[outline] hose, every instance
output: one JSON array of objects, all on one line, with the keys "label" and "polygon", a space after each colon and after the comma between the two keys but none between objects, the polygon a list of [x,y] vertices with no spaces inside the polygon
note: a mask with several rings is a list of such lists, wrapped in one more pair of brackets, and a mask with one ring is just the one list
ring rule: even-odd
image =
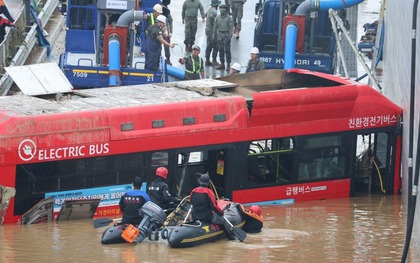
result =
[{"label": "hose", "polygon": [[375,160],[375,156],[373,155],[371,158],[371,160],[375,166],[378,174],[378,177],[380,181],[381,191],[385,194],[386,194],[386,190],[383,188],[383,184],[382,177],[380,170]]}]

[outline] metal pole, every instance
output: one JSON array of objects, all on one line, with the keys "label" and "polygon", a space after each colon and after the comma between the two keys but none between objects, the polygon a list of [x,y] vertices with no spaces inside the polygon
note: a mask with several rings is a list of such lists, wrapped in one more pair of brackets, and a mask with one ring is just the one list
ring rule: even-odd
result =
[{"label": "metal pole", "polygon": [[30,1],[32,0],[23,0],[24,6],[25,4],[25,8],[26,28],[30,29],[28,28],[31,26],[31,22],[30,15],[31,17],[30,8],[30,3],[31,5]]},{"label": "metal pole", "polygon": [[361,63],[369,77],[369,78],[378,90],[382,90],[382,88],[379,83],[377,79],[373,76],[370,70],[366,64],[364,60],[355,46],[349,35],[346,31],[345,27],[340,17],[338,16],[336,11],[332,9],[329,9],[329,13],[333,15],[338,24],[338,25],[342,30],[342,32],[346,38],[349,43],[351,48],[352,48],[356,55],[360,63]]},{"label": "metal pole", "polygon": [[[333,31],[335,35],[337,48],[338,48],[339,57],[341,61],[341,63],[343,67],[344,73],[346,78],[349,78],[349,76],[346,62],[344,56],[340,40],[340,38],[335,22],[331,13],[331,11],[329,15]],[[337,67],[339,68],[339,63],[337,63]],[[339,74],[339,70],[335,73]]]}]

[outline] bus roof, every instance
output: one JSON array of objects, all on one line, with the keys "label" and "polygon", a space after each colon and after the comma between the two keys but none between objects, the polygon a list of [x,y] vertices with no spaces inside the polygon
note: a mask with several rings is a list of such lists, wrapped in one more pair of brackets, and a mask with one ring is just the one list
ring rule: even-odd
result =
[{"label": "bus roof", "polygon": [[25,137],[38,141],[38,147],[53,147],[57,145],[71,145],[96,142],[146,138],[162,138],[166,136],[201,134],[227,134],[228,136],[218,136],[225,142],[250,140],[265,136],[293,136],[398,126],[402,116],[402,109],[371,87],[335,76],[294,69],[289,71],[277,70],[268,70],[246,74],[232,75],[224,78],[156,84],[80,90],[67,94],[59,94],[42,97],[33,97],[20,95],[0,97],[0,151],[14,151]]},{"label": "bus roof", "polygon": [[98,110],[113,108],[152,105],[165,103],[189,101],[233,96],[237,95],[243,97],[247,100],[252,100],[254,93],[284,89],[320,86],[336,86],[351,83],[333,76],[329,79],[310,74],[309,71],[297,70],[298,78],[294,77],[293,72],[287,73],[282,70],[267,70],[261,72],[233,75],[216,79],[209,79],[164,83],[158,83],[141,85],[77,90],[71,93],[60,93],[51,95],[35,96],[28,96],[21,94],[0,97],[0,109],[3,114],[36,116],[41,115],[59,113]]},{"label": "bus roof", "polygon": [[[215,80],[206,80],[201,82],[201,87],[196,87],[203,91],[201,92],[191,91],[186,85],[182,86],[180,82],[139,85],[92,89],[76,90],[71,93],[61,93],[50,95],[36,96],[29,96],[22,94],[18,94],[11,96],[6,96],[0,97],[0,109],[14,112],[16,114],[34,116],[42,114],[48,114],[83,111],[98,110],[112,108],[127,107],[145,105],[154,105],[163,103],[189,101],[194,100],[207,99],[214,97],[212,89],[228,86],[232,86],[232,84]],[[212,88],[208,85],[212,82]],[[191,84],[196,82],[193,80]]]}]

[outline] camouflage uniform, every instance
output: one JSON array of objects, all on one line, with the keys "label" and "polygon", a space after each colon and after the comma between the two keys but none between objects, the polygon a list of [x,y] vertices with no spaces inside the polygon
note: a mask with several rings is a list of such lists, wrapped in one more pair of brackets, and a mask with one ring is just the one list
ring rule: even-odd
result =
[{"label": "camouflage uniform", "polygon": [[[173,31],[173,20],[170,11],[167,7],[167,6],[162,5],[163,13],[163,15],[167,18],[166,22],[167,26],[167,34],[164,34],[164,39],[169,43],[171,43],[171,35]],[[164,46],[165,56],[168,64],[172,64],[170,60],[170,51],[169,46]]]},{"label": "camouflage uniform", "polygon": [[232,12],[232,18],[234,23],[235,31],[234,33],[239,33],[241,30],[241,20],[243,16],[243,7],[246,0],[232,0],[232,6],[231,4]]},{"label": "camouflage uniform", "polygon": [[228,14],[231,15],[231,10],[232,0],[225,0],[225,4],[227,8]]},{"label": "camouflage uniform", "polygon": [[182,10],[182,19],[185,25],[185,38],[184,43],[187,47],[187,51],[191,51],[191,47],[194,43],[197,29],[197,19],[198,11],[199,9],[203,20],[205,17],[204,9],[203,7],[200,1],[201,0],[186,0],[183,5]]},{"label": "camouflage uniform", "polygon": [[[221,4],[220,9],[220,13],[215,19],[213,33],[217,40],[217,43],[221,65],[216,69],[225,69],[225,65],[224,64],[226,60],[226,69],[228,71],[230,70],[231,56],[231,40],[233,28],[233,21],[231,16],[227,14],[226,6]],[[226,59],[225,58],[226,55]]]},{"label": "camouflage uniform", "polygon": [[213,61],[213,65],[217,65],[217,61],[216,61],[218,49],[217,48],[217,39],[213,38],[214,21],[217,15],[217,8],[221,1],[217,0],[213,0],[209,9],[206,14],[206,27],[205,31],[207,38],[207,44],[205,53],[206,61],[206,65],[210,66],[211,65],[210,60],[210,55],[212,52]]},{"label": "camouflage uniform", "polygon": [[201,79],[201,77],[200,72],[204,72],[203,63],[203,59],[199,56],[193,56],[191,53],[190,55],[184,58],[185,64],[185,74],[184,79],[187,80]]}]

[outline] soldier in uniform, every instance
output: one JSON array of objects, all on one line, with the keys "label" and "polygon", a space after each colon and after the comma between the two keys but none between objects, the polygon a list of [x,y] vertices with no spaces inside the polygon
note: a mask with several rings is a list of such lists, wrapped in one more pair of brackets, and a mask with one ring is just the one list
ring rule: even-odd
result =
[{"label": "soldier in uniform", "polygon": [[183,59],[179,60],[181,64],[185,64],[185,74],[184,79],[186,80],[203,79],[204,77],[203,59],[199,56],[200,52],[200,47],[197,45],[193,45],[192,50],[192,54],[191,54]]},{"label": "soldier in uniform", "polygon": [[233,14],[231,12],[231,8],[232,0],[225,0],[225,4],[227,8],[229,16],[230,15]]},{"label": "soldier in uniform", "polygon": [[176,45],[173,43],[171,44],[164,40],[163,35],[163,28],[166,23],[166,19],[164,15],[160,15],[155,19],[156,23],[148,27],[147,43],[146,47],[145,68],[156,72],[159,68],[159,60],[161,55],[162,45],[173,47]]},{"label": "soldier in uniform", "polygon": [[200,0],[187,0],[183,3],[182,12],[182,23],[185,24],[185,38],[184,43],[186,46],[186,50],[187,52],[191,52],[192,45],[194,44],[197,30],[197,20],[198,10],[200,10],[201,15],[203,23],[205,22],[205,15],[203,6]]},{"label": "soldier in uniform", "polygon": [[239,39],[240,35],[241,27],[241,20],[243,16],[243,7],[246,0],[231,0],[232,2],[231,8],[232,10],[232,17],[234,24],[234,34],[236,35],[236,39]]},{"label": "soldier in uniform", "polygon": [[[207,38],[207,44],[205,54],[206,60],[205,65],[208,66],[220,66],[220,64],[216,61],[218,49],[217,48],[217,38],[216,40],[213,36],[214,21],[217,15],[217,9],[221,2],[220,0],[212,0],[211,2],[211,6],[207,12],[206,15],[206,27],[205,31]],[[212,52],[213,62],[210,62],[210,56]]]},{"label": "soldier in uniform", "polygon": [[[215,69],[226,69],[226,71],[230,71],[231,55],[231,39],[233,31],[233,22],[232,17],[228,14],[226,5],[222,4],[219,8],[220,8],[220,14],[216,18],[214,23],[213,36],[217,39],[217,43],[221,65]],[[226,62],[226,68],[225,65],[225,60]]]}]

